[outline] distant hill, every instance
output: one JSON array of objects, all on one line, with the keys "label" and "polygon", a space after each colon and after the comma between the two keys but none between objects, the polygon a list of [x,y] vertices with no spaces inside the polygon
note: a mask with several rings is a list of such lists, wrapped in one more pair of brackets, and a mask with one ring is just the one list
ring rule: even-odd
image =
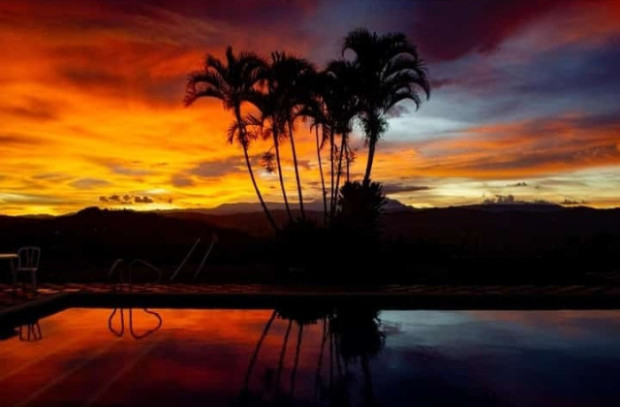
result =
[{"label": "distant hill", "polygon": [[[541,269],[558,274],[568,268],[586,271],[608,267],[620,271],[617,255],[620,251],[620,209],[599,210],[585,207],[566,207],[542,204],[490,204],[445,208],[415,209],[394,203],[391,210],[384,212],[381,221],[382,241],[373,248],[382,263],[382,273],[415,273],[421,271],[420,264],[446,267],[453,271],[450,282],[464,273],[470,275],[472,267],[489,270],[488,275],[501,275],[510,267],[514,276],[528,273],[535,278]],[[239,205],[233,207],[249,211],[232,213],[232,206],[210,210],[186,210],[151,212],[89,208],[74,214],[55,217],[18,217],[0,216],[0,252],[13,251],[22,246],[33,245],[43,248],[46,270],[54,270],[62,275],[68,270],[87,276],[95,270],[107,270],[115,258],[144,258],[156,264],[177,265],[197,238],[202,238],[202,251],[215,230],[220,238],[211,262],[221,265],[237,265],[245,269],[273,263],[278,249],[264,214],[251,205]],[[282,226],[287,220],[286,210],[274,210],[275,221]],[[322,211],[309,210],[307,215],[319,224],[324,220]]]},{"label": "distant hill", "polygon": [[146,259],[156,264],[178,264],[195,241],[200,238],[202,242],[199,251],[205,251],[214,231],[219,237],[217,257],[227,260],[234,259],[243,263],[248,257],[255,258],[260,250],[262,240],[241,231],[227,228],[206,221],[196,222],[195,220],[163,216],[153,212],[138,212],[126,210],[102,210],[98,208],[88,208],[73,214],[48,218],[16,217],[0,216],[0,252],[13,251],[22,246],[40,246],[43,250],[47,267],[76,269],[103,268],[110,267],[112,261],[117,258],[133,259],[138,258]]},{"label": "distant hill", "polygon": [[[263,212],[262,206],[257,202],[255,203],[225,203],[213,208],[191,208],[171,210],[158,211],[162,213],[187,212],[211,215],[230,215],[244,213]],[[414,208],[404,204],[394,199],[387,198],[384,210],[388,212],[414,210]],[[324,207],[323,201],[312,201],[304,204],[305,210],[312,212],[322,212]],[[267,202],[266,204],[269,210],[274,211],[283,211],[286,209],[284,203]],[[292,210],[298,210],[298,204],[292,202],[290,206]]]}]

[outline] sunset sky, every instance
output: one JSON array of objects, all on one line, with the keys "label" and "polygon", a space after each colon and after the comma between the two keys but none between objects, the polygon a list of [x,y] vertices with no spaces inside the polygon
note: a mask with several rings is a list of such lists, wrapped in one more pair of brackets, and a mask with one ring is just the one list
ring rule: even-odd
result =
[{"label": "sunset sky", "polygon": [[[336,1],[304,0],[293,1],[225,0],[92,1],[2,0],[0,10],[0,214],[68,213],[89,206],[143,209],[213,207],[226,202],[254,202],[256,198],[245,168],[241,148],[227,144],[225,132],[233,118],[217,100],[201,100],[187,109],[182,104],[188,72],[199,69],[207,52],[221,57],[229,44],[237,51],[252,50],[267,56],[272,50],[283,50],[309,59],[319,67],[339,56],[343,36],[354,27],[366,27],[377,32],[402,31],[416,44],[428,67],[433,96],[418,109],[405,102],[393,110],[389,129],[378,145],[373,179],[384,183],[388,196],[415,206],[442,206],[478,203],[498,195],[512,195],[518,200],[590,205],[601,208],[620,205],[620,1],[573,0],[517,1],[388,1],[384,0]],[[304,123],[297,124],[305,195],[320,198],[314,141]],[[259,170],[259,183],[268,201],[278,201],[277,176]],[[359,180],[366,161],[359,128],[353,144],[361,149],[353,171]],[[294,197],[294,182],[289,145],[284,145],[287,184]],[[259,141],[249,148],[258,170],[260,157],[270,146]]]}]

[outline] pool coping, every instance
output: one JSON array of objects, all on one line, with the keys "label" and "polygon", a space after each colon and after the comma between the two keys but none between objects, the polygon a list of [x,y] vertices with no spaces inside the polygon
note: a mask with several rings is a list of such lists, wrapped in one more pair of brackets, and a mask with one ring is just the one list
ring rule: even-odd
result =
[{"label": "pool coping", "polygon": [[97,292],[79,291],[61,292],[38,298],[0,310],[0,326],[15,325],[25,320],[41,318],[69,308],[186,308],[207,309],[211,308],[232,309],[270,309],[289,306],[294,308],[328,305],[332,307],[355,306],[370,306],[380,309],[396,309],[471,310],[550,310],[573,309],[589,310],[600,309],[620,309],[620,295],[599,294],[595,292],[557,293],[553,294],[545,293],[502,294],[478,293],[457,294],[428,292],[424,293],[366,291],[336,292],[288,292],[275,290],[271,292],[253,292],[191,293],[167,292],[161,293],[121,291]]}]

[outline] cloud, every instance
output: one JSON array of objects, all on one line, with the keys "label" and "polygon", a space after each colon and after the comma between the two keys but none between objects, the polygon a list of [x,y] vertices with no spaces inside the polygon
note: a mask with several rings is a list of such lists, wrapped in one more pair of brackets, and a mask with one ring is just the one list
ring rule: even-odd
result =
[{"label": "cloud", "polygon": [[37,98],[31,97],[20,103],[3,106],[0,106],[0,112],[3,112],[4,114],[18,116],[26,119],[33,120],[48,121],[57,119],[60,115],[61,108],[52,102]]},{"label": "cloud", "polygon": [[123,175],[138,176],[148,175],[152,173],[152,171],[147,169],[134,168],[130,168],[125,166],[116,164],[117,165],[112,165],[110,168],[114,173]]},{"label": "cloud", "polygon": [[527,187],[528,185],[528,183],[526,182],[518,182],[513,184],[507,185],[510,187]]},{"label": "cloud", "polygon": [[388,118],[396,118],[401,117],[407,115],[411,113],[410,109],[403,103],[407,103],[406,102],[395,105],[391,108],[387,113]]},{"label": "cloud", "polygon": [[561,205],[569,206],[584,205],[588,204],[588,202],[584,200],[580,200],[564,199],[561,203]]},{"label": "cloud", "polygon": [[241,171],[242,160],[238,157],[229,157],[221,160],[206,161],[200,162],[197,166],[190,170],[190,173],[194,175],[207,178],[224,176],[225,175]]},{"label": "cloud", "polygon": [[26,193],[28,194],[16,193],[6,193],[0,192],[0,203],[13,204],[32,205],[36,205],[65,204],[69,203],[61,198],[47,195],[39,194],[34,194]]},{"label": "cloud", "polygon": [[37,137],[31,136],[26,134],[12,133],[7,134],[0,134],[0,144],[2,147],[13,146],[18,147],[23,146],[27,147],[30,146],[34,146],[38,145],[45,144],[45,141]]},{"label": "cloud", "polygon": [[523,27],[561,7],[566,7],[575,0],[539,0],[517,1],[476,0],[467,2],[459,1],[423,1],[416,3],[411,16],[403,13],[403,17],[413,18],[413,23],[409,22],[409,32],[414,41],[419,44],[422,54],[431,61],[456,59],[470,53],[489,53],[493,51],[507,39],[517,34]]},{"label": "cloud", "polygon": [[385,194],[395,194],[399,193],[412,192],[425,191],[431,188],[427,186],[422,186],[408,185],[400,183],[387,183],[383,185],[383,190]]},{"label": "cloud", "polygon": [[134,202],[137,203],[153,203],[154,201],[153,199],[147,196],[135,196],[134,198]]},{"label": "cloud", "polygon": [[36,174],[31,177],[36,180],[44,180],[56,182],[61,182],[66,181],[74,177],[70,176],[72,175],[62,172],[49,172],[47,173]]},{"label": "cloud", "polygon": [[76,86],[85,87],[121,88],[127,85],[127,78],[121,74],[116,72],[114,73],[107,71],[103,66],[85,66],[80,68],[72,67],[64,67],[59,70],[59,76],[65,79]]},{"label": "cloud", "polygon": [[180,188],[187,187],[195,185],[195,182],[189,177],[183,174],[176,174],[171,177],[171,183],[175,186]]},{"label": "cloud", "polygon": [[104,187],[110,185],[110,182],[101,179],[93,178],[82,178],[69,183],[69,185],[77,189],[90,189]]},{"label": "cloud", "polygon": [[[119,204],[130,205],[134,203],[137,204],[148,204],[153,203],[156,201],[149,196],[143,195],[134,195],[126,194],[122,195],[114,194],[107,196],[101,196],[98,198],[99,202],[104,203]],[[170,202],[172,200],[167,200]]]},{"label": "cloud", "polygon": [[606,119],[603,127],[596,127],[596,116],[579,114],[476,127],[456,132],[457,136],[418,143],[418,148],[422,155],[429,158],[419,168],[422,172],[448,174],[478,178],[521,178],[525,175],[540,175],[584,168],[620,164],[620,149],[617,139],[617,135],[620,128],[620,116],[614,120]]}]

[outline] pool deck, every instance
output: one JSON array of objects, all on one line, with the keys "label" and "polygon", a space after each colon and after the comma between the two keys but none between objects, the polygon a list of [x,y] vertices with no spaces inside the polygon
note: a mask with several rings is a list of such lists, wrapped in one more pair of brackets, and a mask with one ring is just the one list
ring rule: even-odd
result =
[{"label": "pool deck", "polygon": [[139,307],[162,308],[270,308],[289,305],[299,307],[308,307],[324,304],[339,306],[366,305],[386,309],[620,309],[620,286],[610,285],[587,286],[583,285],[518,285],[510,286],[488,285],[387,285],[367,287],[293,285],[229,284],[169,284],[117,285],[101,283],[97,284],[45,284],[39,287],[37,294],[25,293],[8,285],[0,285],[0,325],[14,322],[29,316],[45,316],[70,307]]}]

